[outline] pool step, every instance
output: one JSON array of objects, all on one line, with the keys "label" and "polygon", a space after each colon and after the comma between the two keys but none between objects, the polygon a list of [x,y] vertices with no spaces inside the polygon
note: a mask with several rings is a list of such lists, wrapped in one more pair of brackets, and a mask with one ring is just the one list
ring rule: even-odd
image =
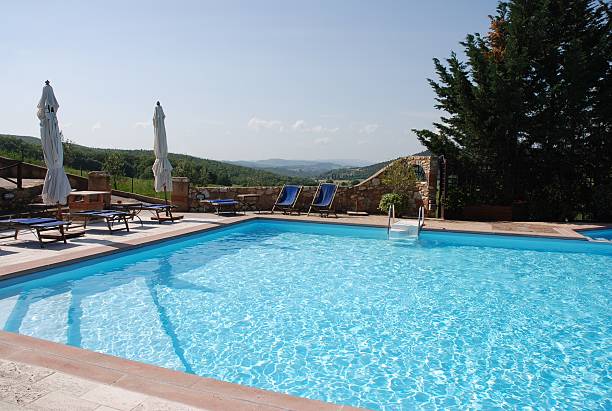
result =
[{"label": "pool step", "polygon": [[420,225],[418,220],[398,220],[392,224],[389,230],[389,239],[417,239],[419,235],[420,229]]}]

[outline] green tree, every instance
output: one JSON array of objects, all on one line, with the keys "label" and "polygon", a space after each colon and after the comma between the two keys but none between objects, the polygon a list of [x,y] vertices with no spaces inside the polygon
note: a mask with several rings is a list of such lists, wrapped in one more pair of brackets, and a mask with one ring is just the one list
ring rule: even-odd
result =
[{"label": "green tree", "polygon": [[382,183],[390,189],[392,193],[400,196],[405,197],[413,193],[416,189],[416,178],[414,170],[411,163],[406,159],[398,159],[388,166],[384,173],[382,180]]},{"label": "green tree", "polygon": [[124,164],[125,162],[123,156],[116,152],[110,152],[106,157],[103,166],[103,170],[111,174],[113,182],[114,189],[117,189],[117,180],[121,175],[124,169]]},{"label": "green tree", "polygon": [[541,219],[573,219],[579,214],[597,216],[593,193],[607,188],[612,181],[612,150],[611,75],[612,45],[609,4],[592,0],[513,0],[500,3],[496,15],[490,17],[491,27],[486,36],[468,35],[462,43],[466,57],[464,63],[453,53],[445,64],[434,58],[438,81],[428,80],[437,96],[436,107],[448,113],[430,130],[415,130],[420,141],[435,154],[444,155],[448,161],[449,173],[457,176],[463,203],[509,204],[517,200],[527,200],[531,206],[531,217]]}]

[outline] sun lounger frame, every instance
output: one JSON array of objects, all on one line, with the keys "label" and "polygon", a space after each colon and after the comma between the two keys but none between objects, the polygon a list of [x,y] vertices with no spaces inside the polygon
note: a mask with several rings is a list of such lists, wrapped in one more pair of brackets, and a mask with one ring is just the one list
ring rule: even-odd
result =
[{"label": "sun lounger frame", "polygon": [[[220,215],[227,214],[236,215],[238,210],[237,211],[237,206],[240,206],[242,204],[238,201],[233,199],[218,199],[214,200],[208,199],[200,201],[206,204],[212,205],[215,209],[216,214],[220,216]],[[222,208],[231,206],[231,210],[227,211],[223,211]]]},{"label": "sun lounger frame", "polygon": [[[133,217],[130,213],[114,210],[88,210],[84,211],[80,211],[69,214],[72,216],[83,218],[83,228],[86,229],[90,220],[103,220],[106,222],[108,229],[111,234],[115,231],[119,231],[124,229],[129,233],[129,224],[128,219],[133,219]],[[120,228],[113,228],[115,222],[123,222],[124,226]]]},{"label": "sun lounger frame", "polygon": [[137,218],[140,222],[142,227],[143,222],[139,215],[141,211],[149,211],[155,214],[151,218],[151,220],[156,221],[160,224],[167,221],[174,222],[183,219],[183,215],[172,215],[172,209],[177,207],[175,205],[167,204],[158,204],[136,203],[122,203],[120,204],[113,204],[112,207],[120,211],[128,212],[133,218]]},{"label": "sun lounger frame", "polygon": [[[62,241],[66,244],[67,243],[67,239],[79,237],[85,234],[83,230],[68,232],[68,227],[73,223],[70,221],[64,221],[51,218],[38,218],[39,222],[29,224],[19,220],[33,220],[33,218],[29,219],[18,219],[1,221],[0,225],[4,225],[14,230],[14,234],[9,236],[17,240],[19,231],[23,231],[27,230],[33,233],[37,239],[41,248],[44,248],[44,244]],[[59,235],[45,234],[45,232],[51,231],[55,230],[59,230]],[[50,241],[43,241],[46,239]]]}]

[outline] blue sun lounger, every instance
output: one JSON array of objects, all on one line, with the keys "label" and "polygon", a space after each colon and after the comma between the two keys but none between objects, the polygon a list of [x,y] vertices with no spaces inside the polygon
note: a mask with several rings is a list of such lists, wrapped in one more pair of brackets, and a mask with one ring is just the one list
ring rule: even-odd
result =
[{"label": "blue sun lounger", "polygon": [[233,199],[207,199],[201,201],[204,203],[210,205],[214,207],[217,215],[227,214],[236,215],[237,208],[241,203]]},{"label": "blue sun lounger", "polygon": [[290,185],[284,185],[271,211],[273,213],[277,208],[285,214],[288,212],[290,214],[295,210],[299,216],[300,212],[296,207],[296,205],[299,195],[302,190],[302,186]]},{"label": "blue sun lounger", "polygon": [[308,215],[313,211],[320,213],[321,217],[327,217],[331,212],[337,217],[336,212],[332,208],[333,203],[338,186],[336,184],[328,183],[321,183],[319,186],[311,204],[309,208]]},{"label": "blue sun lounger", "polygon": [[[89,221],[101,219],[105,221],[111,234],[112,232],[124,229],[129,233],[128,219],[134,218],[131,214],[126,212],[113,210],[88,210],[86,211],[80,211],[71,213],[72,216],[83,218],[83,228],[86,228]],[[117,222],[123,223],[124,227],[113,229],[113,224]]]},{"label": "blue sun lounger", "polygon": [[[73,231],[69,233],[67,232],[68,228],[72,223],[69,221],[64,221],[51,218],[15,218],[17,219],[0,220],[0,227],[4,227],[15,230],[12,237],[16,240],[20,230],[28,230],[34,233],[38,240],[42,249],[45,243],[51,242],[62,241],[66,243],[68,238],[73,238],[84,235],[84,231]],[[46,232],[53,231],[58,230],[59,234],[53,235]],[[51,241],[43,242],[44,238]]]}]

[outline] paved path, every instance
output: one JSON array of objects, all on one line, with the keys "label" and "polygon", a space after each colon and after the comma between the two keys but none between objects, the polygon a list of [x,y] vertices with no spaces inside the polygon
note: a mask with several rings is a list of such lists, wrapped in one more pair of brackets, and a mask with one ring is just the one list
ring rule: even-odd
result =
[{"label": "paved path", "polygon": [[201,410],[201,409],[143,394],[92,381],[60,372],[47,368],[29,365],[14,361],[0,359],[0,410],[14,411],[29,410],[86,411],[90,410],[103,411],[161,411],[166,410],[178,411]]}]

